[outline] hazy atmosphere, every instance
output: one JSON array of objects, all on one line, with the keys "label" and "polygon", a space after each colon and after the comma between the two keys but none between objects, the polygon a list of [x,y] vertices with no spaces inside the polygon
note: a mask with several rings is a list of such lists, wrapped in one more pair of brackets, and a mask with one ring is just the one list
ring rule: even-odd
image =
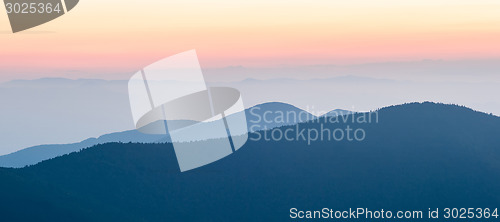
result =
[{"label": "hazy atmosphere", "polygon": [[126,81],[138,70],[158,60],[189,49],[196,49],[205,78],[210,85],[232,86],[242,91],[246,107],[269,101],[282,101],[313,112],[323,112],[338,108],[355,111],[368,111],[391,105],[417,101],[431,101],[464,105],[483,112],[500,115],[499,89],[500,51],[500,3],[492,0],[469,1],[429,0],[414,2],[388,0],[323,1],[263,1],[239,2],[221,0],[208,2],[192,0],[179,2],[169,1],[153,1],[157,8],[140,1],[109,1],[85,0],[62,18],[14,35],[10,33],[7,16],[0,12],[0,116],[1,122],[0,131],[5,136],[0,143],[0,154],[6,154],[26,147],[40,144],[77,142],[90,137],[133,128],[127,94]]}]

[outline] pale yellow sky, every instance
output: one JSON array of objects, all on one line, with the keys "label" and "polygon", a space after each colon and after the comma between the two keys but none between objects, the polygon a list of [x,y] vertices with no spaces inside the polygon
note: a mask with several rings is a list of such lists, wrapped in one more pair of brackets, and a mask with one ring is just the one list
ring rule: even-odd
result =
[{"label": "pale yellow sky", "polygon": [[0,68],[19,71],[40,70],[102,70],[108,72],[132,71],[164,57],[191,49],[197,49],[203,67],[221,67],[234,65],[259,66],[362,63],[368,62],[431,59],[476,59],[500,57],[500,2],[491,0],[433,0],[403,1],[399,0],[303,1],[278,0],[232,1],[225,0],[207,1],[186,0],[178,1],[161,0],[141,1],[108,0],[81,0],[79,4],[66,15],[35,28],[15,34],[11,33],[6,13],[0,13]]}]

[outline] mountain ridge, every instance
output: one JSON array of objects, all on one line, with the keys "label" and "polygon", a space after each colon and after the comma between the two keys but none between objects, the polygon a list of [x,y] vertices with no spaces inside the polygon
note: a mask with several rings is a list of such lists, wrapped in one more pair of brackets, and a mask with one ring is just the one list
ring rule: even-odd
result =
[{"label": "mountain ridge", "polygon": [[[348,121],[341,123],[325,123],[324,127],[341,128],[349,126],[366,130],[366,139],[362,141],[316,141],[307,146],[307,141],[280,141],[251,140],[234,154],[208,165],[183,173],[179,172],[172,144],[110,143],[96,146],[39,163],[33,166],[17,169],[0,168],[0,195],[5,198],[0,204],[0,211],[5,219],[46,221],[68,219],[79,221],[105,220],[146,221],[182,220],[195,221],[289,221],[289,208],[308,209],[366,207],[372,209],[400,210],[409,209],[426,211],[428,207],[435,208],[471,205],[475,207],[493,207],[500,203],[500,192],[498,188],[500,164],[500,118],[458,106],[429,103],[414,103],[379,109],[379,122],[369,124],[352,122],[350,118],[357,118],[363,114],[348,115]],[[281,126],[281,131],[298,127],[308,129],[319,128],[321,122],[310,121],[293,126]],[[27,214],[20,209],[34,209],[41,214]]]},{"label": "mountain ridge", "polygon": [[[96,137],[86,139],[80,142],[67,144],[50,144],[34,146],[30,147],[8,154],[0,156],[0,167],[12,167],[17,168],[35,164],[41,161],[73,152],[95,145],[111,142],[142,142],[146,143],[163,142],[168,142],[168,136],[162,135],[157,135],[143,134],[136,130],[128,130],[126,131],[118,132],[106,134]],[[253,121],[252,117],[256,117],[249,110],[256,109],[256,114],[262,116],[264,112],[271,112],[271,119],[278,115],[277,112],[295,112],[293,113],[303,112],[308,113],[301,109],[289,104],[277,102],[268,102],[245,109],[248,121]],[[267,122],[258,122],[254,125],[259,125],[248,130],[260,130],[264,128],[273,128],[284,125],[292,125],[298,122],[275,123]],[[312,115],[308,114],[309,119],[314,118]]]}]

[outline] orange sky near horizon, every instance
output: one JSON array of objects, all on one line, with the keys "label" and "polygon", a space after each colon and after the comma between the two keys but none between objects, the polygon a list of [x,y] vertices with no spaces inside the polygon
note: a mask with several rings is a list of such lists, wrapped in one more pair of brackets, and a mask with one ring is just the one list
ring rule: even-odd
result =
[{"label": "orange sky near horizon", "polygon": [[109,0],[105,2],[96,0],[82,0],[75,8],[64,16],[35,28],[15,34],[11,33],[6,13],[0,13],[0,80],[10,72],[29,73],[18,78],[54,77],[53,71],[77,70],[81,72],[132,72],[162,58],[191,49],[196,49],[203,67],[247,66],[252,67],[269,67],[287,65],[344,64],[391,61],[404,61],[428,59],[441,59],[448,60],[500,58],[500,2],[489,0],[436,0],[404,1],[388,0],[374,1],[364,0],[342,1],[268,1],[260,0],[245,2],[218,0],[209,2],[194,0],[172,1],[129,1]]}]

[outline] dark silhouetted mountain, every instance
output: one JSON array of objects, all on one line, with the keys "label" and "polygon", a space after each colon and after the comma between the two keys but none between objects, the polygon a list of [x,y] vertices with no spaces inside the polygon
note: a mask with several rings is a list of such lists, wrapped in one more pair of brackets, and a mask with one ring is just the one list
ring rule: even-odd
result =
[{"label": "dark silhouetted mountain", "polygon": [[340,109],[336,109],[331,111],[330,111],[327,113],[321,116],[324,117],[333,117],[341,115],[346,115],[354,113],[351,111]]},{"label": "dark silhouetted mountain", "polygon": [[[361,120],[369,114],[358,113],[341,117],[341,121],[332,121],[324,118],[292,126],[281,126],[281,131],[303,129],[307,130],[342,129],[365,130],[365,139],[361,141],[336,140],[310,141],[310,145],[305,140],[254,141],[254,139],[272,131],[258,131],[250,134],[250,139],[244,147],[225,158],[203,167],[180,173],[171,144],[110,143],[96,146],[20,169],[0,169],[0,213],[5,221],[290,221],[290,207],[305,210],[320,210],[325,207],[340,210],[360,207],[375,210],[422,210],[425,216],[428,208],[459,207],[498,207],[500,203],[500,136],[500,118],[459,106],[428,103],[415,103],[385,108],[372,115],[371,124]],[[352,219],[352,221],[368,221],[365,219]],[[431,221],[426,218],[418,221]]]},{"label": "dark silhouetted mountain", "polygon": [[152,143],[163,139],[166,135],[154,135],[141,133],[136,130],[131,130],[122,132],[107,134],[97,138],[90,138],[79,143],[67,144],[58,144],[42,145],[31,147],[6,155],[0,156],[0,167],[12,167],[17,168],[35,164],[41,161],[49,159],[66,154],[78,151],[85,148],[100,144],[112,142],[129,142]]},{"label": "dark silhouetted mountain", "polygon": [[[77,151],[94,145],[112,142],[121,142],[125,143],[132,142],[144,143],[165,142],[170,142],[168,136],[164,135],[158,135],[144,134],[135,130],[107,134],[96,138],[90,138],[79,143],[65,144],[58,144],[42,145],[31,147],[6,155],[0,156],[0,167],[12,167],[17,168],[35,164],[41,161]],[[316,117],[294,106],[284,103],[272,102],[254,106],[245,110],[248,121],[249,130],[254,131],[265,129],[270,129],[281,126],[288,125],[293,125],[297,123],[310,120]],[[52,80],[50,81],[72,81],[70,80],[61,79]],[[179,120],[177,124],[180,125],[188,121]],[[293,117],[297,117],[300,115],[301,119]],[[174,121],[168,122],[172,124]]]}]

